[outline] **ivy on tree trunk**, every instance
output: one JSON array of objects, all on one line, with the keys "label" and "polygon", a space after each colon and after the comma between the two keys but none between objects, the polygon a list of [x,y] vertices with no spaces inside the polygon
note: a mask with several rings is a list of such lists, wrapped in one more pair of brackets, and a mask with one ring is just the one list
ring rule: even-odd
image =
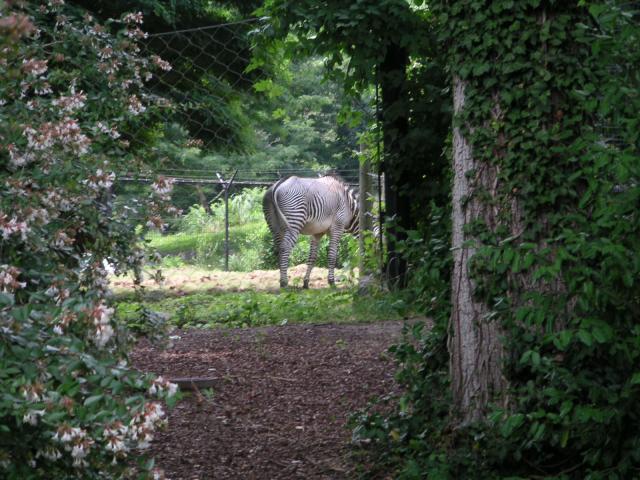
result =
[{"label": "ivy on tree trunk", "polygon": [[[496,175],[495,167],[482,162],[474,157],[472,147],[460,127],[453,128],[453,169],[454,175],[452,195],[452,247],[454,259],[452,277],[452,307],[449,342],[451,382],[454,411],[463,424],[480,420],[489,401],[504,390],[506,383],[502,370],[503,348],[500,337],[502,333],[499,321],[489,315],[491,309],[486,303],[474,298],[475,283],[470,273],[470,260],[476,252],[476,239],[465,227],[481,219],[490,225],[497,223],[496,213],[476,195],[478,189],[495,193]],[[454,115],[460,114],[465,108],[465,92],[466,82],[456,76],[453,80]]]}]

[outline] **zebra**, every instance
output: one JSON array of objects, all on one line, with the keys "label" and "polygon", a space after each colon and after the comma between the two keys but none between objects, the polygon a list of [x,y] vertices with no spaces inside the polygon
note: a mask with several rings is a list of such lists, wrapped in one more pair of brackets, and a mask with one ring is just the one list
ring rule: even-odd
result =
[{"label": "zebra", "polygon": [[279,260],[280,278],[280,287],[286,287],[288,283],[287,271],[291,252],[300,234],[311,235],[310,251],[303,286],[309,289],[309,279],[317,257],[319,241],[325,233],[329,235],[328,263],[328,282],[330,286],[335,286],[334,272],[339,242],[345,232],[357,234],[359,230],[359,217],[358,196],[355,190],[334,176],[325,176],[318,178],[303,178],[292,176],[278,181],[268,189],[263,198],[263,211],[274,241]]}]

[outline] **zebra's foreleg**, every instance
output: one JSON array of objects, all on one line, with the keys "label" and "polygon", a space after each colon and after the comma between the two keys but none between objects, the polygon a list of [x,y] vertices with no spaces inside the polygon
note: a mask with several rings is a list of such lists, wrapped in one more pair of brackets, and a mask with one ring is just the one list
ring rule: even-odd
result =
[{"label": "zebra's foreleg", "polygon": [[330,235],[328,251],[328,280],[329,286],[335,286],[335,281],[334,272],[337,260],[337,256],[339,243],[344,231],[344,227],[336,227],[331,230]]},{"label": "zebra's foreleg", "polygon": [[315,264],[317,257],[319,241],[323,235],[312,235],[310,243],[310,251],[308,260],[307,265],[307,270],[304,279],[303,288],[307,289],[309,288],[309,284],[311,272]]},{"label": "zebra's foreleg", "polygon": [[287,273],[289,262],[289,258],[292,250],[297,240],[299,234],[297,231],[287,230],[284,235],[280,244],[279,260],[280,274],[280,287],[285,288],[288,284],[288,277]]}]

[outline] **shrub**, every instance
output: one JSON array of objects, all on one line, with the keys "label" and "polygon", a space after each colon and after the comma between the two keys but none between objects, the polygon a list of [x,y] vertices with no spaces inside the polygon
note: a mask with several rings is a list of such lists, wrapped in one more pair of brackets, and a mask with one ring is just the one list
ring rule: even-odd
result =
[{"label": "shrub", "polygon": [[200,205],[192,205],[186,214],[179,218],[175,223],[179,232],[195,234],[207,232],[215,231],[218,225],[214,218],[206,212],[206,210]]},{"label": "shrub", "polygon": [[174,389],[161,379],[153,381],[128,368],[126,357],[128,335],[110,305],[104,260],[108,260],[118,272],[139,271],[145,256],[139,246],[139,219],[144,217],[149,225],[158,225],[170,185],[158,179],[147,202],[125,210],[115,205],[110,191],[117,173],[138,165],[129,144],[138,128],[139,115],[153,107],[140,90],[154,63],[138,57],[136,42],[142,35],[140,14],[131,14],[109,25],[122,31],[115,36],[87,15],[81,20],[60,1],[31,3],[0,3],[0,145],[0,235],[0,430],[0,477],[9,479],[60,478],[121,478],[135,475],[142,476],[153,467],[140,455],[163,420],[162,404],[147,399],[147,390],[164,397]]}]

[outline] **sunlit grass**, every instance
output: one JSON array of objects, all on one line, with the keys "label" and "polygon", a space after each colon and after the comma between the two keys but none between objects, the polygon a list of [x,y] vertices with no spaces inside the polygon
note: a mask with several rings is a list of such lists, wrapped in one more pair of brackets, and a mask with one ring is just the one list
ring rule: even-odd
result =
[{"label": "sunlit grass", "polygon": [[197,267],[185,266],[164,270],[165,281],[160,285],[149,279],[144,282],[142,291],[135,293],[131,279],[113,278],[112,283],[119,315],[126,320],[134,322],[141,307],[165,314],[170,324],[180,327],[240,327],[287,324],[292,323],[356,323],[398,319],[415,315],[407,300],[386,292],[379,292],[366,296],[356,294],[355,273],[346,271],[337,272],[338,288],[327,288],[327,269],[315,269],[311,279],[311,289],[305,290],[300,288],[306,267],[301,265],[290,270],[290,289],[279,289],[279,271],[229,272],[212,271]]},{"label": "sunlit grass", "polygon": [[231,292],[224,291],[204,292],[194,292],[184,295],[172,295],[165,292],[157,292],[149,295],[141,302],[130,296],[121,298],[117,305],[118,312],[123,319],[135,319],[136,311],[141,305],[167,315],[169,323],[178,327],[245,327],[308,323],[357,323],[399,319],[408,314],[408,308],[404,302],[380,296],[358,297],[351,289],[324,289],[306,290],[293,289],[275,292],[250,290]]},{"label": "sunlit grass", "polygon": [[[162,267],[163,282],[158,283],[152,278],[153,270],[147,270],[142,285],[147,292],[156,292],[162,295],[181,295],[185,293],[192,293],[214,291],[277,291],[279,287],[279,272],[275,270],[258,270],[250,272],[226,272],[205,267],[189,265],[181,265],[174,267]],[[122,295],[133,291],[134,284],[131,276],[111,277],[111,287],[115,294]],[[327,269],[316,267],[312,272],[310,283],[313,289],[326,287],[328,273]],[[306,265],[299,265],[289,269],[290,286],[295,287],[300,287],[306,270]],[[353,280],[357,275],[357,271],[341,270],[336,270],[336,277],[340,286],[353,285]]]}]

